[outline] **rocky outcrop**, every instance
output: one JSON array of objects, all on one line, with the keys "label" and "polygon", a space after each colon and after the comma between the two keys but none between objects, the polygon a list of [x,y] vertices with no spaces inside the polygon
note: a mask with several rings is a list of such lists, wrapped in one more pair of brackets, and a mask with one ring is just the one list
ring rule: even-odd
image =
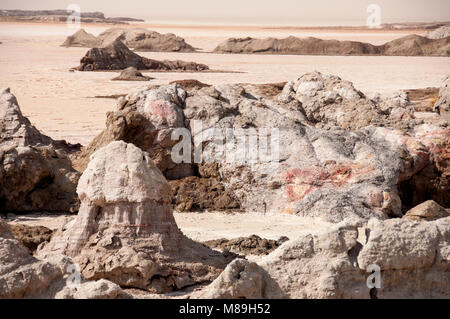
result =
[{"label": "rocky outcrop", "polygon": [[0,217],[0,299],[25,298],[89,299],[110,298],[127,298],[131,297],[119,287],[113,283],[106,280],[94,281],[89,282],[80,276],[79,281],[72,284],[72,280],[70,277],[73,273],[70,267],[74,265],[69,258],[61,256],[53,256],[52,260],[46,261],[40,260],[32,256],[27,248],[14,238],[13,232],[6,223]]},{"label": "rocky outcrop", "polygon": [[166,34],[161,34],[157,32],[141,28],[112,28],[106,30],[97,37],[88,33],[83,29],[68,37],[62,45],[67,47],[74,46],[79,46],[91,48],[100,47],[104,47],[118,40],[122,41],[126,46],[137,51],[166,52],[194,52],[197,50],[190,45],[182,38],[170,33]]},{"label": "rocky outcrop", "polygon": [[90,49],[80,61],[80,65],[76,69],[82,71],[118,70],[122,70],[129,67],[133,67],[139,70],[177,71],[204,71],[210,69],[206,65],[193,62],[175,61],[159,61],[142,57],[133,52],[119,39],[118,39],[104,47],[94,48]]},{"label": "rocky outcrop", "polygon": [[410,35],[388,42],[382,45],[374,45],[367,43],[351,41],[325,40],[311,37],[305,38],[299,38],[291,36],[284,39],[268,38],[262,39],[248,38],[230,38],[215,48],[213,52],[218,53],[241,53],[288,54],[311,55],[383,55],[406,56],[450,56],[450,38],[434,39],[430,39],[417,35]]},{"label": "rocky outcrop", "polygon": [[112,79],[112,80],[119,81],[148,81],[153,78],[145,76],[135,68],[133,67],[129,67],[127,68],[121,72],[119,76]]},{"label": "rocky outcrop", "polygon": [[1,91],[0,100],[0,209],[5,212],[56,211],[72,212],[78,210],[78,199],[75,191],[79,173],[72,168],[71,163],[67,155],[77,147],[61,141],[55,141],[39,132],[21,112],[16,99],[9,89]]},{"label": "rocky outcrop", "polygon": [[184,236],[175,223],[170,202],[170,187],[147,153],[142,151],[132,144],[117,141],[109,144],[92,155],[91,160],[78,185],[78,193],[82,203],[77,218],[54,236],[50,242],[37,252],[39,256],[47,257],[56,253],[66,255],[73,258],[74,262],[78,263],[84,277],[90,280],[107,279],[123,287],[137,288],[159,293],[177,290],[200,283],[211,281],[216,278],[230,260],[201,244],[193,241]]},{"label": "rocky outcrop", "polygon": [[[449,250],[450,246],[449,228],[450,218],[446,218],[431,222],[416,222],[399,219],[395,219],[383,221],[371,220],[366,227],[348,224],[336,225],[335,229],[316,235],[307,235],[287,242],[256,264],[240,260],[236,260],[210,285],[195,294],[199,297],[214,298],[377,298],[445,298],[450,292],[450,279],[447,275],[450,268]],[[379,282],[373,279],[378,275],[372,273],[379,269]],[[374,285],[368,286],[368,281]]]},{"label": "rocky outcrop", "polygon": [[172,147],[179,141],[170,138],[175,128],[185,127],[185,120],[181,106],[185,98],[186,92],[176,85],[172,85],[146,90],[139,90],[131,93],[123,99],[119,99],[113,111],[107,113],[106,129],[97,136],[74,160],[74,166],[83,172],[89,161],[89,157],[97,150],[113,141],[123,140],[128,143],[132,143],[148,153],[156,165],[168,179],[177,179],[193,175],[193,168],[191,164],[177,164],[172,161],[171,156]]},{"label": "rocky outcrop", "polygon": [[427,32],[424,36],[430,39],[440,39],[445,38],[450,36],[450,27],[448,24],[447,26],[443,26],[433,31]]},{"label": "rocky outcrop", "polygon": [[[349,82],[336,77],[313,72],[287,83],[281,91],[273,87],[241,84],[193,87],[185,91],[176,85],[158,87],[132,93],[118,102],[115,112],[108,114],[107,128],[82,153],[75,163],[82,171],[91,153],[114,140],[123,140],[147,151],[166,177],[171,180],[174,191],[173,203],[182,211],[215,209],[278,212],[323,218],[336,223],[346,219],[361,219],[399,217],[410,208],[430,198],[448,208],[447,158],[449,130],[444,127],[422,124],[417,120],[405,94],[396,95],[388,99],[378,100],[369,99]],[[241,152],[246,155],[240,160],[227,160],[227,154],[214,154],[217,144],[233,150],[241,137],[269,133],[257,139],[272,144],[271,128],[275,128],[273,140],[278,143],[279,154],[273,161],[264,159],[271,155],[250,151],[246,145]],[[179,141],[178,137],[172,140],[171,135],[176,127],[187,128],[193,137],[192,143],[203,138],[201,162],[175,164],[171,157],[171,150]],[[251,163],[251,155],[264,160]],[[201,128],[196,127],[196,121],[201,122]],[[228,136],[229,129],[236,129]]]},{"label": "rocky outcrop", "polygon": [[91,34],[86,32],[84,29],[81,29],[72,35],[67,37],[63,44],[60,46],[67,47],[88,47],[92,48],[97,47],[101,45],[101,42],[98,38]]},{"label": "rocky outcrop", "polygon": [[450,216],[450,212],[449,212],[444,208],[432,200],[424,202],[413,208],[406,213],[403,217],[404,218],[416,221],[431,221]]},{"label": "rocky outcrop", "polygon": [[138,51],[167,52],[194,52],[197,50],[186,42],[184,39],[171,33],[165,34],[161,34],[157,32],[141,28],[125,28],[127,29],[119,28],[111,28],[100,34],[98,38],[101,42],[103,46],[113,42],[118,39],[124,42],[128,47]]}]

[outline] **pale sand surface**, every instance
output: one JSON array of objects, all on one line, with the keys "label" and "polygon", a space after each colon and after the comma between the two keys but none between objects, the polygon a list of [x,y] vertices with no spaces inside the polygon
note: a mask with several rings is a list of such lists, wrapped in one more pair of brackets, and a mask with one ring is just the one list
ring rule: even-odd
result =
[{"label": "pale sand surface", "polygon": [[[291,239],[308,234],[316,234],[327,230],[333,224],[316,219],[291,215],[281,214],[270,214],[264,215],[260,213],[253,212],[239,213],[234,214],[218,212],[207,212],[205,213],[174,213],[177,224],[184,234],[197,241],[205,241],[214,239],[225,238],[230,239],[243,236],[246,237],[254,234],[264,238],[277,240],[282,236],[286,236]],[[59,228],[76,216],[74,215],[29,214],[21,216],[9,216],[8,222],[25,224],[31,226],[44,226],[54,230]]]},{"label": "pale sand surface", "polygon": [[[66,36],[76,32],[62,24],[57,25],[17,23],[0,23],[0,65],[0,87],[9,86],[18,99],[23,113],[44,133],[56,139],[65,139],[72,143],[81,143],[85,145],[104,128],[106,112],[111,110],[115,102],[111,99],[97,99],[92,96],[128,93],[132,89],[143,88],[150,84],[166,84],[171,81],[192,78],[210,84],[243,82],[248,83],[272,83],[292,80],[304,73],[316,70],[327,73],[335,74],[353,82],[358,89],[368,93],[376,92],[387,93],[402,89],[420,88],[440,85],[442,78],[450,71],[450,57],[382,57],[368,56],[352,57],[273,55],[239,55],[199,53],[138,53],[145,56],[157,59],[178,59],[208,64],[211,69],[237,71],[243,73],[150,73],[156,79],[149,82],[131,82],[111,81],[117,72],[69,72],[68,69],[78,65],[87,48],[63,48],[59,46]],[[407,34],[403,31],[387,32],[375,31],[353,32],[346,30],[309,30],[282,28],[271,29],[244,27],[230,27],[221,29],[217,27],[169,26],[148,26],[153,30],[160,32],[171,32],[186,38],[187,42],[206,51],[211,50],[227,37],[253,36],[262,37],[282,37],[292,35],[365,41],[379,44]],[[86,25],[87,32],[98,34],[110,26]]]}]

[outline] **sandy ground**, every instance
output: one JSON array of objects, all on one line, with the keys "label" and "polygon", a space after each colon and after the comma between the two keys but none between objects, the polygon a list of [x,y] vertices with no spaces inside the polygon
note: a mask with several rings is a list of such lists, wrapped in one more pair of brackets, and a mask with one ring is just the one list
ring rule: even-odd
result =
[{"label": "sandy ground", "polygon": [[[178,213],[174,213],[177,224],[184,234],[197,241],[205,241],[214,239],[225,238],[230,239],[245,236],[250,236],[254,234],[264,238],[277,240],[282,236],[286,236],[291,239],[306,234],[315,234],[327,230],[333,224],[316,219],[283,214],[270,214],[264,215],[256,212],[238,213],[234,214],[218,212],[192,213]],[[19,216],[9,214],[7,221],[13,223],[19,223],[31,226],[44,226],[53,230],[58,229],[76,216],[74,215],[55,215],[38,213]]]},{"label": "sandy ground", "polygon": [[[68,69],[78,65],[87,48],[63,48],[59,46],[67,36],[75,32],[63,24],[57,25],[17,23],[0,23],[0,88],[9,86],[18,99],[23,112],[40,130],[54,138],[85,145],[104,128],[105,114],[114,106],[114,100],[93,98],[98,95],[108,95],[126,93],[133,89],[145,87],[147,83],[111,81],[116,72],[69,72]],[[179,59],[208,64],[212,69],[237,71],[242,73],[152,73],[153,80],[148,84],[165,84],[174,80],[193,78],[210,84],[243,82],[250,83],[268,83],[292,80],[304,73],[315,70],[338,75],[353,82],[358,89],[368,93],[375,92],[387,93],[395,90],[439,86],[442,79],[450,69],[450,57],[344,57],[276,55],[239,55],[200,53],[139,53],[145,56],[157,59]],[[379,44],[406,35],[405,31],[362,31],[309,29],[230,27],[226,28],[193,26],[147,26],[158,32],[171,32],[184,37],[191,44],[208,52],[228,37],[252,36],[257,37],[314,36],[323,38],[350,39]],[[87,25],[87,31],[98,34],[110,26]]]}]

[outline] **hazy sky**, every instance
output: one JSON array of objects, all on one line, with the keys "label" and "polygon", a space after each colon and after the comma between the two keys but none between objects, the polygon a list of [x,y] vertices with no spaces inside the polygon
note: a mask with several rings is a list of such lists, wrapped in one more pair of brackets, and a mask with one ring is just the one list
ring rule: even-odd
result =
[{"label": "hazy sky", "polygon": [[41,0],[37,1],[23,0],[0,0],[0,9],[65,9],[70,3],[76,3],[80,5],[82,11],[102,11],[108,16],[129,16],[143,18],[151,22],[189,22],[212,23],[258,24],[303,25],[335,25],[339,24],[364,25],[368,15],[366,11],[368,5],[372,3],[378,4],[381,8],[381,23],[400,22],[429,21],[450,21],[450,0],[220,0],[123,0],[119,1],[103,0]]}]

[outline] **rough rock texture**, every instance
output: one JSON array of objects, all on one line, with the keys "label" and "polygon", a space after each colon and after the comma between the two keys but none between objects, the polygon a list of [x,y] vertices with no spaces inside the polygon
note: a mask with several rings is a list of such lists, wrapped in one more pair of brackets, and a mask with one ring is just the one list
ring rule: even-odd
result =
[{"label": "rough rock texture", "polygon": [[54,141],[50,138],[42,134],[22,115],[16,99],[9,89],[4,89],[0,94],[0,208],[3,212],[52,211],[76,211],[79,203],[75,191],[79,173],[72,168],[70,160],[67,156],[76,146],[69,145],[62,141]]},{"label": "rough rock texture", "polygon": [[41,243],[50,241],[53,231],[43,226],[30,226],[23,224],[11,224],[10,227],[12,233],[16,239],[20,242],[32,252],[34,252]]},{"label": "rough rock texture", "polygon": [[[307,235],[287,242],[255,265],[244,261],[236,260],[211,284],[195,294],[200,297],[229,298],[411,298],[446,298],[450,293],[450,278],[448,274],[450,267],[450,217],[433,222],[415,222],[402,219],[394,219],[383,221],[371,220],[366,227],[343,223],[328,232],[316,235]],[[368,288],[366,283],[371,272],[367,272],[369,265],[379,265],[381,272],[381,288]]]},{"label": "rough rock texture", "polygon": [[383,55],[416,56],[450,56],[450,38],[436,39],[430,39],[417,35],[409,35],[404,37],[391,41],[379,46],[361,42],[351,41],[325,40],[311,37],[305,38],[299,38],[291,36],[283,39],[269,38],[261,39],[249,38],[230,38],[215,48],[213,52],[220,53],[255,53],[278,54],[320,55]]},{"label": "rough rock texture", "polygon": [[193,52],[197,51],[182,38],[170,33],[166,34],[161,34],[157,32],[141,28],[112,28],[106,30],[97,37],[88,33],[83,29],[68,37],[62,45],[67,47],[74,46],[88,47],[90,48],[107,46],[117,40],[120,40],[127,46],[138,51],[169,52]]},{"label": "rough rock texture", "polygon": [[55,265],[44,261],[40,261],[31,256],[27,248],[14,239],[13,235],[5,222],[0,218],[0,298],[19,298],[28,297],[47,289],[52,282],[61,278],[62,274],[61,269]]},{"label": "rough rock texture", "polygon": [[47,257],[57,253],[67,255],[80,265],[83,276],[89,280],[107,279],[123,287],[137,288],[159,293],[177,290],[196,284],[211,281],[217,277],[230,260],[223,255],[185,237],[175,223],[170,202],[170,186],[147,154],[132,144],[116,140],[93,154],[91,160],[78,185],[78,193],[82,203],[77,218],[63,228],[60,232],[55,234],[51,241],[37,252],[39,256]]},{"label": "rough rock texture", "polygon": [[260,299],[265,297],[265,282],[269,280],[266,275],[263,269],[259,267],[256,263],[250,262],[244,259],[234,259],[225,269],[216,280],[205,288],[192,294],[190,298],[193,299]]},{"label": "rough rock texture", "polygon": [[[90,154],[113,140],[122,140],[136,145],[147,152],[168,179],[189,178],[172,182],[175,194],[173,201],[179,210],[206,209],[234,209],[238,206],[242,210],[282,212],[304,216],[321,217],[334,223],[349,218],[366,220],[372,217],[384,218],[400,216],[410,208],[431,199],[448,208],[448,174],[449,130],[442,126],[423,124],[414,117],[414,110],[410,107],[407,95],[399,93],[387,99],[369,99],[349,82],[334,76],[313,72],[287,83],[281,91],[274,85],[259,86],[242,84],[193,87],[186,92],[176,84],[134,92],[118,102],[115,112],[108,114],[107,127],[80,155],[76,162],[81,171],[85,166]],[[202,138],[203,159],[201,163],[174,164],[170,155],[172,148],[179,140],[172,141],[170,134],[177,127],[188,128],[195,141]],[[279,141],[279,157],[268,161],[263,147],[259,152],[244,146],[244,160],[228,160],[228,149],[235,147],[242,133],[247,140],[252,136],[266,133],[269,128],[269,146],[272,138],[270,128],[276,128],[273,139]],[[220,139],[226,150],[225,154],[216,149]],[[259,136],[259,142],[262,146],[268,140]],[[252,155],[263,160],[252,163]],[[196,127],[195,121],[201,121],[202,128]],[[197,195],[200,188],[202,196]]]},{"label": "rough rock texture", "polygon": [[227,250],[237,254],[244,255],[267,255],[276,249],[282,244],[289,239],[283,236],[277,240],[264,239],[256,235],[253,235],[248,237],[241,237],[228,240],[224,238],[220,239],[210,240],[203,243],[209,247],[222,250],[223,251]]},{"label": "rough rock texture", "polygon": [[60,46],[67,47],[91,47],[89,48],[97,47],[101,45],[101,41],[98,38],[91,34],[86,32],[84,29],[81,29],[72,35],[67,37],[63,44]]},{"label": "rough rock texture", "polygon": [[443,115],[447,116],[447,119],[450,119],[450,76],[448,76],[443,82],[443,83],[439,91],[439,96],[434,106],[434,110]]},{"label": "rough rock texture", "polygon": [[139,70],[178,71],[204,71],[210,69],[206,65],[193,62],[175,61],[159,61],[142,57],[133,52],[119,39],[118,39],[106,46],[90,49],[80,61],[80,65],[76,69],[80,71],[116,70],[121,70],[129,67],[133,67]]},{"label": "rough rock texture", "polygon": [[429,32],[426,33],[425,36],[430,39],[440,39],[445,38],[450,36],[450,27],[448,24],[447,26],[443,26],[433,31]]},{"label": "rough rock texture", "polygon": [[112,112],[107,113],[106,129],[95,138],[74,160],[74,165],[82,172],[87,166],[90,155],[97,150],[113,141],[122,140],[128,143],[132,143],[148,153],[157,166],[168,179],[175,179],[193,175],[193,169],[191,164],[175,164],[171,158],[171,149],[178,141],[171,140],[171,135],[174,129],[185,126],[185,120],[181,106],[185,98],[186,92],[176,85],[172,85],[141,91],[134,91],[124,98],[120,99]]},{"label": "rough rock texture", "polygon": [[444,208],[431,199],[413,208],[406,213],[403,217],[404,218],[416,221],[431,221],[450,216],[450,212],[449,212]]},{"label": "rough rock texture", "polygon": [[229,190],[225,189],[224,185],[216,178],[202,178],[194,176],[191,176],[178,180],[169,181],[173,192],[172,202],[177,211],[202,211],[207,209],[212,210],[225,210],[227,211],[240,209],[240,205],[234,194]]},{"label": "rough rock texture", "polygon": [[135,68],[133,67],[129,67],[127,68],[121,72],[119,76],[112,79],[112,80],[121,81],[148,81],[153,78],[145,76]]},{"label": "rough rock texture", "polygon": [[117,28],[113,28],[105,31],[99,35],[99,39],[104,46],[118,39],[122,40],[127,46],[136,50],[137,51],[170,52],[194,52],[197,50],[187,43],[186,43],[184,39],[171,33],[165,34],[161,34],[157,32],[141,28],[127,29]]}]

